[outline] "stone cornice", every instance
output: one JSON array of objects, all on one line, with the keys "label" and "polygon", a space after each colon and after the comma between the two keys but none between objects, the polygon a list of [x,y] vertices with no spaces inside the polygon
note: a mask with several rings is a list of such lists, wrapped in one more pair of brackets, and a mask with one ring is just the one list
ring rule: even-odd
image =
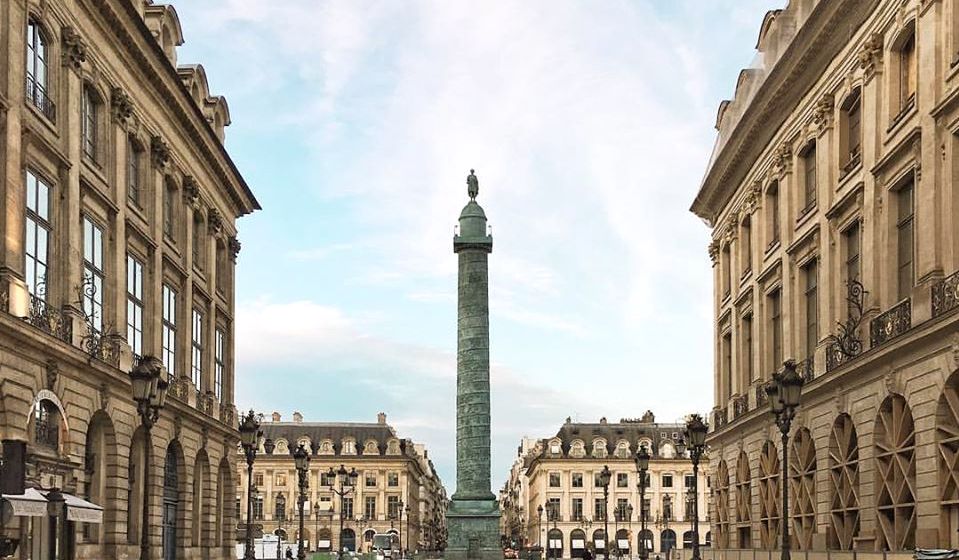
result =
[{"label": "stone cornice", "polygon": [[785,52],[762,83],[728,140],[716,156],[690,209],[698,216],[712,223],[731,198],[752,166],[802,99],[822,77],[820,69],[827,68],[829,64],[848,43],[850,37],[874,10],[879,0],[834,0],[818,3]]},{"label": "stone cornice", "polygon": [[103,16],[110,31],[127,51],[130,61],[139,67],[152,87],[174,114],[190,141],[201,151],[199,160],[208,162],[218,182],[226,188],[229,200],[236,208],[239,217],[261,207],[220,140],[190,96],[181,82],[176,71],[162,51],[131,2],[103,2],[92,0],[81,0],[88,11]]}]

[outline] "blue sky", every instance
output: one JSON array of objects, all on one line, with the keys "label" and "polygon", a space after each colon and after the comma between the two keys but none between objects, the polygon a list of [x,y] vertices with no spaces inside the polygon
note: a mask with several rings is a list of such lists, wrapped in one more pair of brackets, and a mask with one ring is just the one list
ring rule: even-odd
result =
[{"label": "blue sky", "polygon": [[178,54],[180,63],[203,63],[214,93],[226,94],[234,123],[227,129],[227,147],[265,209],[239,223],[242,244],[237,281],[237,403],[266,412],[302,412],[309,421],[372,421],[384,410],[401,435],[425,443],[450,492],[454,487],[456,258],[452,251],[453,226],[466,199],[465,175],[474,167],[496,243],[490,261],[494,487],[502,485],[522,435],[544,437],[555,432],[567,416],[580,421],[637,416],[651,408],[663,422],[712,407],[711,271],[706,249],[708,230],[689,210],[714,140],[715,111],[720,100],[731,96],[739,70],[751,62],[764,11],[781,5],[776,0],[536,1],[490,2],[182,0],[175,2],[187,41]]}]

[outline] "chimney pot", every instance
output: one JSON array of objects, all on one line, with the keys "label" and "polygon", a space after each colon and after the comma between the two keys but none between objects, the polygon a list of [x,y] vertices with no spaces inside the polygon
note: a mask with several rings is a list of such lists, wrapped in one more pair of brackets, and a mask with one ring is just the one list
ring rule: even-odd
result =
[{"label": "chimney pot", "polygon": [[303,421],[303,417],[301,413],[297,411],[296,410],[293,414],[293,421],[298,423]]},{"label": "chimney pot", "polygon": [[383,412],[379,412],[377,416],[377,423],[380,425],[385,425],[387,420],[387,414]]},{"label": "chimney pot", "polygon": [[281,414],[278,412],[274,411],[272,414],[272,421],[275,422],[281,422]]}]

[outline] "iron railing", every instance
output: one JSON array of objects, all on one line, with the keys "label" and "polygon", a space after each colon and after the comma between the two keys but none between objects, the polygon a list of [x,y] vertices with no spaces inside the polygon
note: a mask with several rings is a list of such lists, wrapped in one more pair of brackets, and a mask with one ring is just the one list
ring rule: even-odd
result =
[{"label": "iron railing", "polygon": [[931,289],[932,303],[932,317],[938,317],[959,306],[959,270],[951,275],[933,285]]},{"label": "iron railing", "polygon": [[40,84],[36,81],[35,77],[28,74],[26,77],[26,83],[25,92],[28,102],[38,109],[46,118],[52,122],[56,122],[56,105],[50,98],[47,93],[44,86]]},{"label": "iron railing", "polygon": [[876,347],[902,334],[911,328],[911,303],[910,299],[905,299],[885,312],[880,314],[870,322],[870,341],[871,347]]},{"label": "iron railing", "polygon": [[736,396],[733,399],[733,419],[738,418],[748,412],[748,399],[746,395]]},{"label": "iron railing", "polygon": [[814,378],[815,362],[813,356],[811,356],[806,359],[801,361],[796,364],[796,369],[797,373],[806,383],[811,382]]},{"label": "iron railing", "polygon": [[34,421],[34,439],[37,444],[53,449],[59,449],[59,426],[55,419],[40,418]]},{"label": "iron railing", "polygon": [[72,324],[67,315],[60,309],[50,304],[42,297],[30,293],[28,315],[25,320],[30,324],[59,339],[69,343],[72,341]]},{"label": "iron railing", "polygon": [[718,408],[713,411],[713,423],[717,430],[718,429],[724,426],[728,423],[727,409],[724,407]]},{"label": "iron railing", "polygon": [[754,386],[755,397],[756,403],[756,407],[759,408],[768,405],[768,395],[766,392],[766,383],[761,383]]}]

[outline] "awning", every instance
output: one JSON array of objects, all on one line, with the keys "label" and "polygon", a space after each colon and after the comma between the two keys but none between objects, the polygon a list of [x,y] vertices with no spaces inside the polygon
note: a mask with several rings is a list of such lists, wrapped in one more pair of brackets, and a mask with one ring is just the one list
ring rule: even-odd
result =
[{"label": "awning", "polygon": [[24,494],[2,494],[3,500],[10,504],[13,516],[46,516],[48,510],[47,506],[48,502],[44,495],[39,491],[33,488],[27,488]]},{"label": "awning", "polygon": [[954,559],[959,558],[959,550],[951,549],[921,549],[917,548],[915,551],[915,558],[918,560],[937,560]]},{"label": "awning", "polygon": [[102,523],[103,513],[103,508],[100,506],[67,493],[61,493],[65,503],[67,520],[71,521],[87,523]]}]

